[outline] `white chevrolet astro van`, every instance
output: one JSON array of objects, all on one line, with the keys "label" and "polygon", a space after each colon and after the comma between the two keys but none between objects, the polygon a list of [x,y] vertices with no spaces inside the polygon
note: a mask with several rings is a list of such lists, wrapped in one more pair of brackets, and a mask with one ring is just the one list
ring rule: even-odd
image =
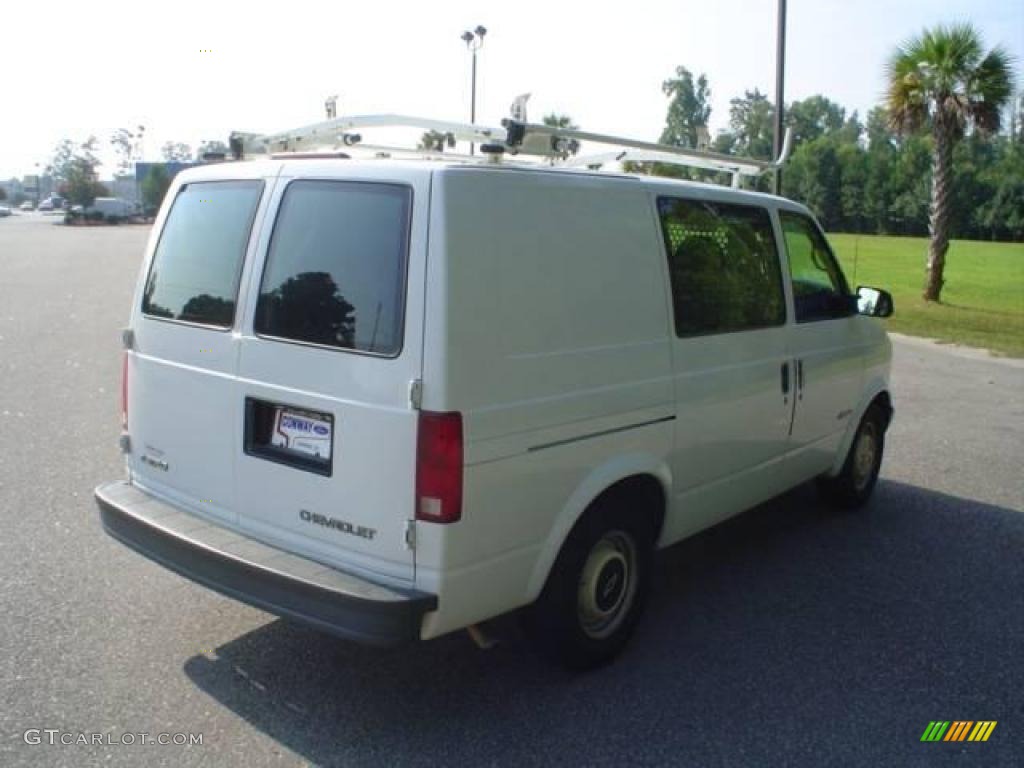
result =
[{"label": "white chevrolet astro van", "polygon": [[889,386],[891,347],[879,317],[893,311],[889,293],[864,287],[853,294],[821,230],[804,207],[781,198],[707,185],[636,176],[495,164],[306,158],[227,163],[184,171],[171,187],[153,230],[124,338],[123,405],[127,478],[96,489],[104,528],[116,539],[168,568],[236,599],[342,637],[379,645],[435,637],[525,606],[526,624],[544,651],[572,667],[589,667],[608,660],[623,647],[640,617],[656,551],[813,478],[828,498],[846,507],[864,504],[875,485],[892,410]]}]

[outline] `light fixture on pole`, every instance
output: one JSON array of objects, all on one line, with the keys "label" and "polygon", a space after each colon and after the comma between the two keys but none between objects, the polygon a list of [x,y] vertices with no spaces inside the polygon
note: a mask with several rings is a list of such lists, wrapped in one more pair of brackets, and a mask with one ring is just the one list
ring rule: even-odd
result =
[{"label": "light fixture on pole", "polygon": [[[471,109],[470,122],[475,124],[476,113],[477,51],[482,47],[487,30],[484,26],[478,25],[473,31],[465,30],[460,37],[472,54],[471,97]],[[470,143],[470,155],[475,154],[475,145]]]}]

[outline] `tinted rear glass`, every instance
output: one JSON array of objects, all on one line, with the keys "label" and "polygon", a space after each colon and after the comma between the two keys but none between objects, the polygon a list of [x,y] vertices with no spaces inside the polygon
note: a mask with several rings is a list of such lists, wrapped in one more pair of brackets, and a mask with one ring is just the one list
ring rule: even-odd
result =
[{"label": "tinted rear glass", "polygon": [[229,327],[233,321],[242,263],[252,224],[263,186],[261,180],[190,183],[179,190],[162,231],[144,291],[142,311],[152,316],[218,326]]},{"label": "tinted rear glass", "polygon": [[384,184],[328,181],[293,181],[285,192],[274,229],[256,310],[255,331],[265,335],[384,355],[398,354],[401,343],[411,190],[401,186]]}]

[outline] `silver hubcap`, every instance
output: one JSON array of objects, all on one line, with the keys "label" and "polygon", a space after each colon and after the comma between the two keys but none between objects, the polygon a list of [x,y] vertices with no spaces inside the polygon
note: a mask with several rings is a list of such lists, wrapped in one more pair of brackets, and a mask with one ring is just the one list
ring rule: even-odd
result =
[{"label": "silver hubcap", "polygon": [[855,487],[859,492],[868,485],[872,477],[876,460],[877,450],[877,434],[875,424],[868,422],[863,425],[854,448],[853,463],[853,479]]},{"label": "silver hubcap", "polygon": [[605,534],[592,549],[583,568],[578,587],[577,610],[582,629],[590,637],[600,639],[611,635],[621,624],[634,600],[636,589],[636,548],[632,537],[621,531],[612,531]]}]

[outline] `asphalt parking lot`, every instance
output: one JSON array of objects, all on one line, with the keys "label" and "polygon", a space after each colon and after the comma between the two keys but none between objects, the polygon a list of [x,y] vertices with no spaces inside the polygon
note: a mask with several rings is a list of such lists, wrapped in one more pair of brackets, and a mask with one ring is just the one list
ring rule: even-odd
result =
[{"label": "asphalt parking lot", "polygon": [[[69,228],[37,213],[0,219],[0,671],[0,765],[422,765],[807,765],[1023,765],[1024,747],[1024,365],[898,339],[893,380],[897,413],[877,494],[863,513],[837,516],[821,507],[812,488],[802,488],[663,553],[650,612],[626,654],[614,666],[577,678],[555,670],[533,656],[511,619],[500,622],[501,645],[482,653],[461,633],[401,650],[369,650],[297,627],[193,585],[118,545],[101,531],[91,493],[95,484],[123,473],[116,443],[119,426],[119,341],[148,227]],[[64,733],[202,733],[203,745],[26,745],[27,729],[57,729]],[[926,724],[934,720],[998,720],[987,743],[920,743]]]}]

